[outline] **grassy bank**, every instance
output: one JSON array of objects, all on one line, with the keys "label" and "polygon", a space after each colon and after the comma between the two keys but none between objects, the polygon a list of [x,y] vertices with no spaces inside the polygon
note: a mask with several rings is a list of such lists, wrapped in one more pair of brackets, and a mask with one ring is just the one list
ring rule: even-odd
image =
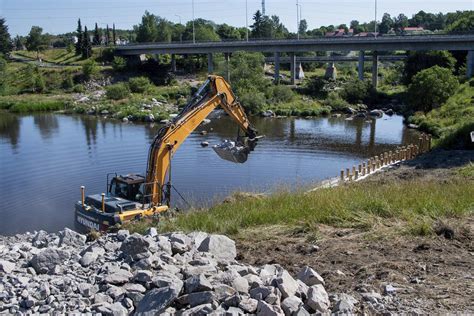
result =
[{"label": "grassy bank", "polygon": [[22,95],[4,96],[0,96],[0,110],[7,110],[14,113],[27,113],[36,112],[55,111],[72,109],[71,99],[64,95],[41,95],[34,94],[30,95]]},{"label": "grassy bank", "polygon": [[[402,223],[400,233],[426,235],[432,233],[432,225],[436,220],[452,217],[462,218],[474,213],[474,164],[461,169],[457,176],[444,183],[434,180],[413,180],[387,183],[369,182],[356,183],[339,187],[317,190],[310,193],[281,191],[265,198],[257,198],[239,199],[232,203],[221,204],[208,209],[180,215],[170,220],[163,221],[157,226],[163,231],[174,231],[178,230],[189,231],[199,230],[216,233],[235,235],[243,230],[272,225],[280,225],[310,233],[319,223],[340,227],[353,227],[369,229],[376,224],[390,225],[396,222]],[[154,223],[143,221],[127,226],[130,230],[142,231]]]}]

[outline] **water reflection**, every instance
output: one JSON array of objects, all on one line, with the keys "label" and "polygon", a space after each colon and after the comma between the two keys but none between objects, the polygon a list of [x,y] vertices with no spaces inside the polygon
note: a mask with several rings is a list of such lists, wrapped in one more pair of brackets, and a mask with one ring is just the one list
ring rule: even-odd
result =
[{"label": "water reflection", "polygon": [[7,112],[0,112],[0,138],[5,139],[11,144],[12,149],[16,149],[20,135],[20,119],[18,116],[11,114]]},{"label": "water reflection", "polygon": [[38,129],[42,138],[45,140],[51,138],[53,134],[57,132],[59,128],[59,124],[58,121],[57,116],[49,114],[38,114],[33,117],[34,123]]}]

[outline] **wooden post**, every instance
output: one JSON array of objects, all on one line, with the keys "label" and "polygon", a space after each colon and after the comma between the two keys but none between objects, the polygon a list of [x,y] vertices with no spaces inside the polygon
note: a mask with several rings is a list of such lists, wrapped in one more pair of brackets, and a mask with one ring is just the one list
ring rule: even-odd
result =
[{"label": "wooden post", "polygon": [[432,139],[431,135],[428,135],[428,144],[427,148],[428,146],[428,151],[432,150],[431,149],[432,143]]},{"label": "wooden post", "polygon": [[83,208],[85,204],[85,186],[81,186],[81,201]]},{"label": "wooden post", "polygon": [[367,163],[363,162],[362,167],[362,176],[365,176],[366,172],[366,164]]},{"label": "wooden post", "polygon": [[415,156],[418,156],[419,154],[419,149],[418,145],[415,145],[414,148],[415,152]]},{"label": "wooden post", "polygon": [[356,166],[353,166],[352,169],[352,174],[355,175],[356,170]]},{"label": "wooden post", "polygon": [[348,168],[346,168],[346,175],[347,179],[350,179],[350,169]]},{"label": "wooden post", "polygon": [[344,170],[341,170],[340,175],[340,181],[343,182],[344,182]]},{"label": "wooden post", "polygon": [[359,177],[359,172],[357,169],[355,172],[355,179],[356,181]]},{"label": "wooden post", "polygon": [[358,166],[358,170],[361,175],[362,172],[362,166],[360,163]]},{"label": "wooden post", "polygon": [[393,162],[393,152],[391,151],[389,151],[389,164],[392,164]]},{"label": "wooden post", "polygon": [[421,153],[423,153],[423,137],[420,136],[418,139],[418,144],[420,152]]},{"label": "wooden post", "polygon": [[367,162],[367,174],[370,174],[371,170],[371,162],[370,158]]}]

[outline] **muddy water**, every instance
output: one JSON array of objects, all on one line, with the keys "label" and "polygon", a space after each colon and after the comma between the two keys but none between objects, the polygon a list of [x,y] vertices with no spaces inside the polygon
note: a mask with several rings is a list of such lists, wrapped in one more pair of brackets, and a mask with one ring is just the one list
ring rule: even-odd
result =
[{"label": "muddy water", "polygon": [[[73,203],[80,199],[79,188],[85,184],[87,193],[100,193],[106,190],[106,174],[110,172],[125,173],[141,173],[145,172],[148,146],[160,125],[129,124],[83,116],[69,116],[46,114],[19,116],[1,112],[0,118],[0,234],[11,234],[42,229],[54,231],[73,226]],[[235,190],[269,192],[280,186],[293,188],[299,185],[308,185],[329,177],[337,176],[341,168],[353,165],[371,156],[412,141],[418,137],[414,131],[404,128],[401,117],[384,117],[380,119],[367,121],[357,119],[331,118],[302,119],[296,118],[274,119],[251,118],[258,130],[265,136],[245,164],[234,164],[219,159],[210,147],[202,148],[199,143],[207,140],[211,145],[218,143],[223,139],[236,137],[237,126],[226,117],[222,117],[199,129],[214,130],[205,136],[196,131],[190,136],[176,154],[172,164],[174,185],[191,205],[200,206],[217,202]]]}]

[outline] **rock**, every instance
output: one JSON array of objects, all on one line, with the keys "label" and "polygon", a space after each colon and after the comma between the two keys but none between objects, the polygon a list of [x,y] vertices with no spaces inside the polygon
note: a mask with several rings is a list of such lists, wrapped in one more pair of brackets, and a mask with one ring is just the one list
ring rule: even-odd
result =
[{"label": "rock", "polygon": [[298,284],[290,274],[285,270],[283,270],[280,274],[279,272],[279,277],[275,280],[278,285],[278,289],[280,290],[284,298],[295,295],[298,289]]},{"label": "rock", "polygon": [[384,286],[384,295],[394,295],[396,292],[396,288],[391,285],[392,284],[388,284]]},{"label": "rock", "polygon": [[107,110],[103,110],[99,113],[102,115],[108,115],[109,113],[109,111]]},{"label": "rock", "polygon": [[87,267],[93,263],[97,260],[99,256],[104,256],[105,252],[104,248],[96,245],[87,248],[86,250],[79,261],[79,262],[83,267]]},{"label": "rock", "polygon": [[242,277],[236,277],[232,282],[232,286],[235,290],[241,294],[248,294],[249,290],[249,284],[246,278]]},{"label": "rock", "polygon": [[153,274],[151,271],[145,270],[138,270],[140,271],[136,271],[134,276],[133,278],[134,282],[143,283],[145,284],[153,282],[152,281]]},{"label": "rock", "polygon": [[128,123],[129,121],[130,120],[126,117],[122,118],[122,120],[123,123]]},{"label": "rock", "polygon": [[382,296],[379,293],[375,292],[372,291],[372,292],[363,293],[361,294],[363,299],[373,304],[377,304],[378,302],[382,300]]},{"label": "rock", "polygon": [[157,288],[169,287],[173,288],[176,292],[178,294],[180,293],[182,288],[183,288],[183,281],[182,281],[176,276],[174,274],[168,273],[165,271],[161,271],[161,272],[154,277],[153,276],[152,282]]},{"label": "rock", "polygon": [[155,227],[151,227],[147,229],[146,234],[147,236],[154,237],[158,235],[157,229]]},{"label": "rock", "polygon": [[258,287],[250,290],[250,296],[255,299],[260,300],[264,299],[272,292],[270,288],[262,286],[263,287]]},{"label": "rock", "polygon": [[124,284],[128,282],[133,276],[129,271],[122,269],[112,269],[114,270],[110,271],[108,275],[104,278],[104,282],[110,284],[118,285],[119,284]]},{"label": "rock", "polygon": [[234,260],[236,256],[236,251],[235,242],[229,238],[223,235],[211,235],[204,239],[198,249],[199,251],[204,252],[208,252],[212,254],[216,257],[220,259],[227,260]]},{"label": "rock", "polygon": [[89,297],[93,295],[98,291],[98,287],[91,285],[93,284],[83,283],[79,283],[77,287],[80,294],[86,297]]},{"label": "rock", "polygon": [[212,121],[211,120],[206,118],[207,119],[205,119],[199,124],[203,126],[208,124]]},{"label": "rock", "polygon": [[394,113],[393,109],[388,109],[385,111],[385,115],[386,114],[390,116],[394,115]]},{"label": "rock", "polygon": [[112,303],[113,301],[111,297],[102,293],[98,293],[94,295],[94,300],[93,298],[94,304],[105,303]]},{"label": "rock", "polygon": [[317,284],[310,287],[308,293],[308,297],[306,303],[312,309],[317,312],[326,313],[328,310],[330,304],[328,295],[324,288],[322,284]]},{"label": "rock", "polygon": [[210,291],[207,291],[203,292],[196,292],[184,295],[178,298],[178,303],[184,306],[188,305],[192,307],[193,307],[204,304],[208,304],[213,302],[216,300],[216,296],[214,292]]},{"label": "rock", "polygon": [[124,255],[132,257],[132,259],[137,260],[141,259],[139,255],[147,252],[150,246],[150,242],[144,237],[136,233],[134,233],[126,238],[122,244],[120,249]]},{"label": "rock", "polygon": [[200,132],[200,135],[204,136],[208,134],[209,133],[205,130],[204,130]]},{"label": "rock", "polygon": [[143,298],[140,302],[135,311],[135,314],[140,315],[140,314],[147,315],[157,315],[164,311],[173,301],[177,298],[178,294],[174,288],[168,287],[162,287],[164,288],[153,289],[148,292]]},{"label": "rock", "polygon": [[407,127],[411,129],[417,129],[420,127],[418,125],[414,124],[408,124]]},{"label": "rock", "polygon": [[342,115],[338,113],[334,113],[336,114],[332,114],[331,117],[334,118],[340,118]]},{"label": "rock", "polygon": [[348,107],[344,109],[346,114],[353,115],[355,115],[357,112],[354,108],[350,107]]},{"label": "rock", "polygon": [[384,113],[382,110],[373,110],[369,112],[370,116],[376,117],[380,118],[383,117]]},{"label": "rock", "polygon": [[204,147],[205,147],[209,146],[209,142],[205,141],[203,141],[202,143],[201,141],[201,146]]},{"label": "rock", "polygon": [[163,119],[162,121],[161,119],[159,123],[161,124],[165,124],[166,125],[170,123],[171,121],[167,119]]},{"label": "rock", "polygon": [[60,247],[65,246],[78,247],[82,247],[85,245],[87,238],[86,236],[78,233],[66,227],[63,231],[59,232],[60,241],[59,245]]},{"label": "rock", "polygon": [[325,284],[325,282],[323,278],[315,271],[311,268],[307,266],[304,266],[300,272],[298,273],[297,278],[302,281],[302,282],[308,286],[312,286],[318,284],[326,285]]},{"label": "rock", "polygon": [[293,314],[293,316],[310,316],[311,314],[302,306],[301,306],[296,313]]},{"label": "rock", "polygon": [[38,248],[48,247],[48,233],[42,230],[41,230],[33,237],[32,244],[32,245]]},{"label": "rock", "polygon": [[225,284],[218,284],[213,287],[214,288],[214,292],[216,295],[216,299],[219,301],[223,301],[227,298],[236,294],[237,294],[237,291],[233,288]]},{"label": "rock", "polygon": [[144,121],[147,122],[154,122],[155,118],[153,114],[149,113],[151,114],[149,114],[144,117]]},{"label": "rock", "polygon": [[334,313],[353,314],[354,310],[355,304],[358,304],[358,301],[353,297],[349,295],[345,294],[338,294],[336,298],[334,306],[332,310],[333,314]]},{"label": "rock", "polygon": [[143,293],[147,292],[146,291],[146,289],[143,285],[134,283],[126,283],[122,288],[126,291],[127,295],[132,292]]},{"label": "rock", "polygon": [[119,230],[117,233],[117,238],[119,241],[123,241],[130,235],[128,230]]},{"label": "rock", "polygon": [[289,296],[283,300],[281,306],[286,315],[293,315],[297,313],[299,309],[303,304],[302,300],[295,296]]},{"label": "rock", "polygon": [[240,301],[239,306],[239,308],[243,310],[244,312],[252,314],[256,312],[257,308],[258,302],[256,299],[250,298],[244,298]]},{"label": "rock", "polygon": [[356,117],[361,118],[366,118],[367,116],[366,112],[358,112],[356,116]]},{"label": "rock", "polygon": [[261,114],[262,117],[275,117],[275,113],[271,110],[265,110],[267,111],[263,111]]},{"label": "rock", "polygon": [[195,292],[210,291],[214,288],[212,286],[211,284],[204,275],[200,274],[199,274],[186,279],[184,286],[185,286],[185,293],[188,294]]},{"label": "rock", "polygon": [[15,264],[11,262],[4,260],[0,260],[0,271],[1,271],[8,274],[12,273],[15,268]]},{"label": "rock", "polygon": [[282,316],[285,314],[284,313],[280,307],[275,305],[271,305],[263,301],[259,301],[258,303],[256,316]]},{"label": "rock", "polygon": [[64,261],[68,260],[70,256],[70,253],[64,250],[53,248],[46,248],[46,249],[37,254],[31,259],[29,263],[35,270],[37,274],[49,273],[53,272],[53,271],[57,265],[64,264]]},{"label": "rock", "polygon": [[179,314],[182,316],[206,316],[212,314],[214,310],[211,304],[203,304],[186,310]]}]

